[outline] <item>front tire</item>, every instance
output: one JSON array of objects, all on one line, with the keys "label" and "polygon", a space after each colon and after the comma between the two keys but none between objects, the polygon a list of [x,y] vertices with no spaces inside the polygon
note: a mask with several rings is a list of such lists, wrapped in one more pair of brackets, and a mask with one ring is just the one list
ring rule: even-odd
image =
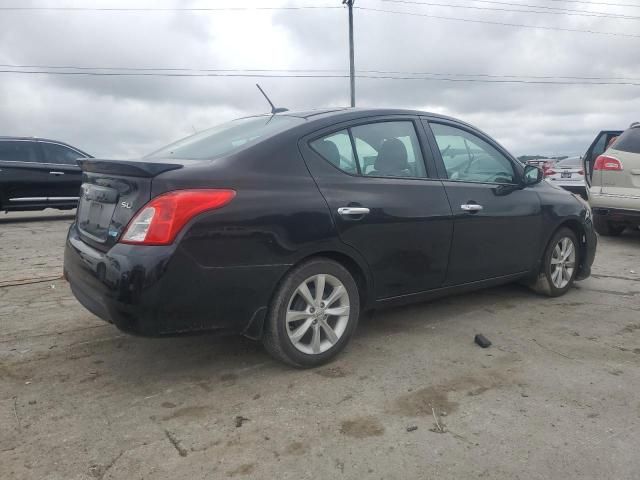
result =
[{"label": "front tire", "polygon": [[563,295],[570,289],[574,282],[577,272],[577,268],[579,264],[579,251],[577,238],[573,231],[563,227],[556,232],[548,243],[543,256],[541,270],[532,288],[538,293],[553,297],[557,297]]},{"label": "front tire", "polygon": [[318,366],[326,363],[335,356],[346,346],[356,327],[359,315],[360,298],[357,284],[347,269],[337,262],[323,258],[316,258],[305,262],[288,273],[277,290],[271,305],[263,339],[263,343],[268,352],[277,359],[295,367],[308,368]]}]

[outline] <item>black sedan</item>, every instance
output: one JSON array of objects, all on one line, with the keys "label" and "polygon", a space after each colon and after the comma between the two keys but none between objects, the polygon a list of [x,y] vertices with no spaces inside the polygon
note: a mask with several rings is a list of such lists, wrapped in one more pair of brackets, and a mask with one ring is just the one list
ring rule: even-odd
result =
[{"label": "black sedan", "polygon": [[292,365],[306,367],[322,364],[338,353],[348,343],[362,310],[429,299],[444,295],[521,280],[550,297],[565,294],[575,281],[589,276],[597,245],[590,208],[579,198],[544,181],[537,167],[523,165],[491,138],[472,126],[451,118],[417,111],[368,109],[342,109],[242,118],[183,139],[137,161],[80,160],[83,173],[82,193],[75,223],[71,226],[66,245],[64,270],[75,296],[88,310],[125,331],[147,336],[211,330],[240,333],[263,342],[270,354]]}]

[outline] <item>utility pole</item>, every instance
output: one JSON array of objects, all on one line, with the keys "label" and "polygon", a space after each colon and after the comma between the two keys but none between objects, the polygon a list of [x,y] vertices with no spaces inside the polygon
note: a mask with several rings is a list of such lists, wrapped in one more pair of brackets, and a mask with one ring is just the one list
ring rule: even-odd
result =
[{"label": "utility pole", "polygon": [[351,107],[355,107],[355,73],[354,50],[353,23],[353,8],[354,0],[343,0],[343,5],[347,5],[348,9],[349,23],[349,47],[350,69],[350,103]]}]

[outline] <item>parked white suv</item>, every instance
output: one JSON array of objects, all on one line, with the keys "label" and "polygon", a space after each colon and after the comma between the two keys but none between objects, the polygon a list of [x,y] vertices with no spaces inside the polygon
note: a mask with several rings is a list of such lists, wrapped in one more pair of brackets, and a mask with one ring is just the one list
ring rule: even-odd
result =
[{"label": "parked white suv", "polygon": [[640,223],[640,123],[633,123],[631,127],[622,133],[604,153],[597,157],[593,165],[590,188],[588,190],[589,202],[593,209],[595,228],[602,235],[620,235],[626,227],[638,227]]}]

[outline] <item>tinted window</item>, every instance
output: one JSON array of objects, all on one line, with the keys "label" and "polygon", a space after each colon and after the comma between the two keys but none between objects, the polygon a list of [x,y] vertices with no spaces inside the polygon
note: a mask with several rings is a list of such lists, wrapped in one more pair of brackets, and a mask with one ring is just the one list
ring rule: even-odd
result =
[{"label": "tinted window", "polygon": [[75,165],[77,165],[77,158],[84,158],[84,155],[70,148],[61,145],[41,142],[40,144],[43,151],[45,163]]},{"label": "tinted window", "polygon": [[594,146],[591,154],[593,159],[600,155],[605,151],[606,147],[606,134],[601,134]]},{"label": "tinted window", "polygon": [[0,160],[26,162],[37,162],[36,150],[33,143],[29,141],[0,141]]},{"label": "tinted window", "polygon": [[615,143],[612,148],[616,150],[633,153],[640,153],[640,127],[635,127],[627,130],[620,135],[617,139]]},{"label": "tinted window", "polygon": [[477,136],[461,129],[436,123],[429,123],[435,136],[449,180],[497,183],[515,183],[515,177],[513,167],[510,160],[491,145]]},{"label": "tinted window", "polygon": [[369,176],[398,177],[426,177],[425,167],[413,122],[407,121],[398,121],[396,122],[379,122],[353,127],[351,131],[355,143],[357,156],[362,173]]},{"label": "tinted window", "polygon": [[172,157],[189,160],[210,159],[238,151],[263,139],[285,130],[291,127],[304,122],[301,118],[286,116],[262,116],[235,120],[198,133],[171,144],[147,156],[148,157]]},{"label": "tinted window", "polygon": [[357,174],[358,172],[353,152],[351,141],[347,130],[343,130],[338,132],[311,142],[311,147],[324,158],[338,168],[350,174]]}]

